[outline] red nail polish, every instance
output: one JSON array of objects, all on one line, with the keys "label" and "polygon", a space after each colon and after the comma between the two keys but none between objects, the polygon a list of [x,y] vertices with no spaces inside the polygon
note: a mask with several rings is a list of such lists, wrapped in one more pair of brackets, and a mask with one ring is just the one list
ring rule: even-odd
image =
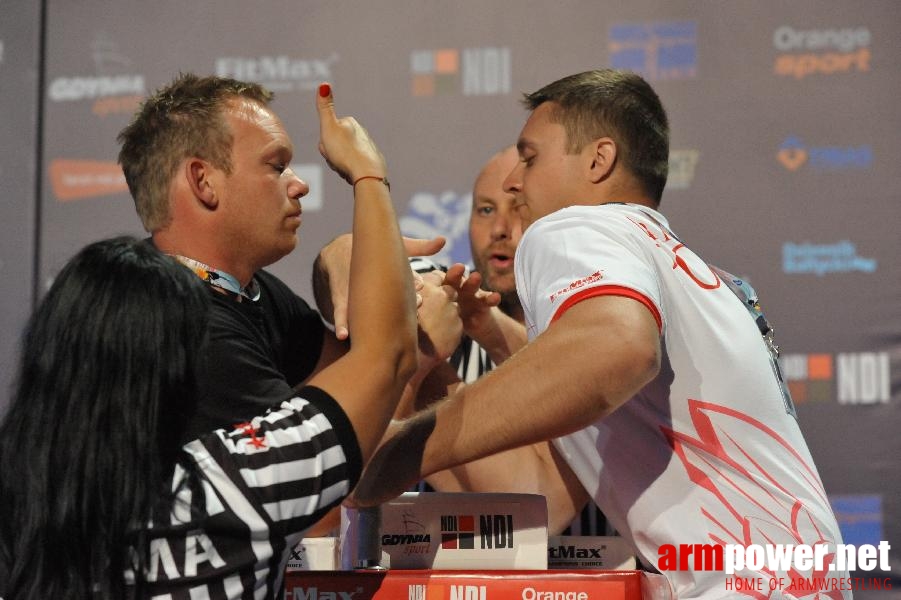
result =
[{"label": "red nail polish", "polygon": [[319,86],[319,95],[324,98],[330,95],[331,91],[330,85],[326,83],[324,83]]}]

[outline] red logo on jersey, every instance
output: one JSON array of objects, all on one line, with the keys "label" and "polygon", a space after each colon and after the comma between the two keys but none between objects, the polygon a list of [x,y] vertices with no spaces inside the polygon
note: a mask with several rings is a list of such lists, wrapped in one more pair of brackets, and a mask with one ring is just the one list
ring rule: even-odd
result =
[{"label": "red logo on jersey", "polygon": [[673,261],[673,269],[682,269],[696,285],[704,289],[717,289],[721,283],[719,277],[696,255],[680,241],[660,223],[654,220],[655,225],[658,229],[657,233],[653,232],[647,224],[628,217],[630,221],[641,229],[648,237],[654,241],[656,246],[671,254]]},{"label": "red logo on jersey", "polygon": [[[688,406],[697,437],[665,427],[661,429],[695,485],[705,489],[719,501],[700,508],[708,524],[708,538],[713,545],[736,544],[746,546],[753,544],[765,545],[774,541],[809,545],[834,542],[829,527],[807,504],[811,501],[828,507],[825,491],[816,472],[788,441],[762,422],[740,411],[712,403],[689,399]],[[785,470],[795,473],[795,477],[787,477],[780,471],[771,472],[763,468],[748,449],[747,440],[756,436],[786,457]],[[824,572],[801,572],[792,567],[787,574],[793,578],[824,577]]]},{"label": "red logo on jersey", "polygon": [[594,273],[585,277],[574,281],[567,286],[550,295],[550,302],[553,303],[556,299],[562,295],[603,279],[602,271],[599,270]]}]

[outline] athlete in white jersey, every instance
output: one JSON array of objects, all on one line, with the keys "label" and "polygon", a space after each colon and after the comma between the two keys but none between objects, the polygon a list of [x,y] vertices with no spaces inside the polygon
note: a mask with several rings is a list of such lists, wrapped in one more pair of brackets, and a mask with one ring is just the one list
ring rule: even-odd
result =
[{"label": "athlete in white jersey", "polygon": [[[647,567],[656,568],[663,544],[831,544],[841,542],[836,521],[794,415],[793,407],[775,372],[771,354],[754,318],[725,282],[671,232],[664,216],[648,207],[605,203],[599,206],[564,208],[530,225],[517,252],[516,276],[531,338],[536,337],[574,305],[594,296],[613,295],[634,298],[650,311],[661,330],[662,366],[656,378],[614,413],[554,442],[556,448],[620,533],[633,540]],[[727,592],[724,572],[679,569],[667,572],[678,597],[723,597]],[[744,571],[735,574],[748,579],[762,577],[768,594],[770,577],[791,579],[791,572]]]},{"label": "athlete in white jersey", "polygon": [[[767,565],[730,574],[709,559],[725,549],[809,544],[829,554],[842,538],[775,365],[775,351],[765,322],[745,284],[707,265],[676,238],[658,208],[667,177],[668,127],[665,111],[653,89],[637,74],[607,69],[571,75],[525,97],[530,114],[517,143],[520,161],[503,183],[519,204],[525,230],[515,258],[515,277],[531,341],[496,369],[437,404],[435,408],[394,426],[355,491],[356,503],[367,504],[390,497],[404,481],[511,448],[508,461],[483,477],[518,491],[542,492],[548,499],[549,530],[557,531],[592,497],[622,535],[632,541],[645,567],[663,571],[678,598],[691,598],[847,596],[847,571],[794,570]],[[545,440],[553,440],[549,459],[535,449]],[[697,564],[687,549],[711,552]]]}]

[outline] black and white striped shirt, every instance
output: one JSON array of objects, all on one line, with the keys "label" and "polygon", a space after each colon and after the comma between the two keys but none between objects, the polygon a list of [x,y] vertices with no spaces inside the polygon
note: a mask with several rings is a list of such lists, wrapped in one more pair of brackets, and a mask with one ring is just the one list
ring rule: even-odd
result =
[{"label": "black and white striped shirt", "polygon": [[[143,570],[144,587],[140,597],[177,600],[259,598],[281,598],[283,573],[290,551],[306,529],[344,499],[358,479],[362,468],[361,454],[351,423],[338,404],[326,392],[314,387],[306,387],[266,415],[236,426],[233,431],[220,430],[192,441],[183,447],[184,455],[172,478],[174,498],[164,503],[146,529],[150,551],[149,562]],[[128,573],[127,580],[134,581],[134,573]]]}]

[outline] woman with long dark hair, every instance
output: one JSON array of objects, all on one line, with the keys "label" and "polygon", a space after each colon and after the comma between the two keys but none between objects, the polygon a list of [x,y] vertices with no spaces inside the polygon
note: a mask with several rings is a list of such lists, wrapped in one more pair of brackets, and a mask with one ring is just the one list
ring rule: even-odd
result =
[{"label": "woman with long dark hair", "polygon": [[204,361],[203,344],[210,290],[198,277],[145,242],[129,238],[107,239],[84,248],[64,267],[29,322],[24,341],[19,378],[0,432],[0,599],[153,597],[204,598],[280,597],[282,574],[288,552],[306,528],[347,496],[384,431],[405,384],[416,365],[416,315],[412,280],[385,180],[385,162],[365,132],[353,119],[336,119],[327,90],[318,97],[321,126],[320,150],[334,169],[354,186],[354,236],[350,272],[353,289],[348,308],[353,345],[348,353],[268,412],[230,431],[218,430],[183,445],[179,440],[194,404],[196,373]]},{"label": "woman with long dark hair", "polygon": [[11,571],[7,582],[24,597],[54,594],[89,597],[89,584],[126,571],[127,554],[110,550],[125,547],[139,515],[150,515],[151,504],[165,492],[162,482],[172,477],[181,429],[193,402],[194,371],[202,341],[208,297],[200,279],[145,243],[128,238],[118,238],[88,245],[65,266],[32,317],[24,339],[22,365],[13,400],[0,431],[0,528]]}]

